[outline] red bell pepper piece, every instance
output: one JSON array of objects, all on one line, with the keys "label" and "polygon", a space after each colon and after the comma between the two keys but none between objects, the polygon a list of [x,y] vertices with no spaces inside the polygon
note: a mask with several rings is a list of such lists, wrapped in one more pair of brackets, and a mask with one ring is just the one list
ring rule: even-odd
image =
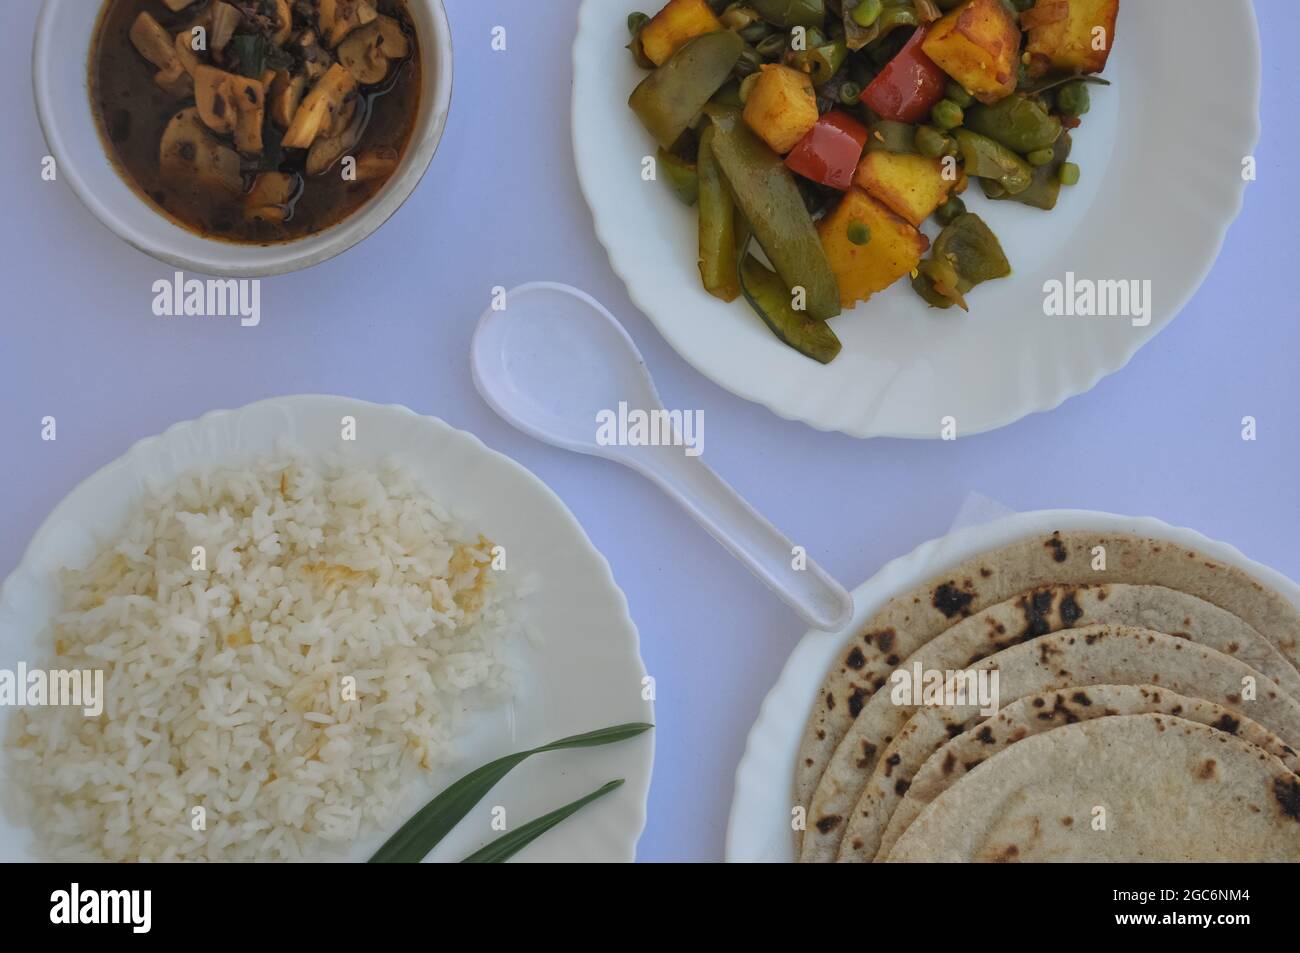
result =
[{"label": "red bell pepper piece", "polygon": [[863,92],[862,101],[883,119],[914,124],[926,120],[933,106],[943,98],[948,76],[922,51],[921,46],[929,30],[928,25],[917,28],[907,43]]},{"label": "red bell pepper piece", "polygon": [[843,191],[850,188],[868,138],[868,129],[843,110],[833,109],[823,116],[787,157],[786,164],[790,170],[815,182]]}]

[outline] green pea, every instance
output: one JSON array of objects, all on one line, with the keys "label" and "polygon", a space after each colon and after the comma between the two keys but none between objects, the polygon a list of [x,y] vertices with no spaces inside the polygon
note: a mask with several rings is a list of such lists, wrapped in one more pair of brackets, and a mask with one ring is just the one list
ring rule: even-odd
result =
[{"label": "green pea", "polygon": [[931,113],[931,118],[935,126],[945,131],[961,126],[964,121],[964,114],[962,108],[955,102],[949,99],[944,99],[934,106]]},{"label": "green pea", "polygon": [[1056,95],[1057,107],[1064,115],[1077,118],[1087,113],[1090,109],[1090,93],[1085,83],[1076,81],[1061,86]]},{"label": "green pea", "polygon": [[637,11],[630,14],[627,19],[627,26],[630,33],[633,37],[637,36],[645,26],[649,23],[651,18],[645,13]]},{"label": "green pea", "polygon": [[961,198],[953,196],[941,205],[935,213],[937,219],[942,225],[947,226],[967,211],[966,205]]},{"label": "green pea", "polygon": [[948,138],[943,133],[931,126],[924,125],[917,128],[914,143],[916,148],[921,155],[929,158],[936,159],[944,155],[947,145]]},{"label": "green pea", "polygon": [[947,85],[945,91],[946,98],[954,102],[960,107],[964,109],[970,106],[974,101],[972,96],[959,84],[954,81],[950,81]]},{"label": "green pea", "polygon": [[1065,186],[1073,186],[1079,183],[1081,176],[1081,172],[1080,168],[1077,164],[1070,162],[1065,162],[1060,168],[1058,175],[1060,183]]},{"label": "green pea", "polygon": [[861,99],[864,90],[862,86],[855,82],[851,81],[846,81],[840,87],[838,98],[842,105],[849,106],[856,105]]},{"label": "green pea", "polygon": [[1049,165],[1054,159],[1055,154],[1053,148],[1045,148],[1029,152],[1026,156],[1027,161],[1033,166],[1038,167]]},{"label": "green pea", "polygon": [[869,227],[863,223],[855,221],[850,224],[847,229],[847,234],[849,241],[855,245],[863,246],[869,243],[871,239],[871,233]]},{"label": "green pea", "polygon": [[877,20],[883,12],[883,0],[859,0],[851,15],[854,22],[859,26],[866,28],[874,25]]}]

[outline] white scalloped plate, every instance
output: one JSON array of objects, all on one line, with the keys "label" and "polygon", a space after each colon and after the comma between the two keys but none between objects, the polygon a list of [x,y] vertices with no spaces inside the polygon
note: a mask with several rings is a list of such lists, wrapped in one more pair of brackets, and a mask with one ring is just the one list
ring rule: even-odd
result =
[{"label": "white scalloped plate", "polygon": [[[264,401],[236,411],[215,412],[137,443],[127,454],[87,479],[57,506],[38,531],[19,566],[0,589],[0,668],[13,670],[20,659],[34,666],[49,655],[43,632],[57,605],[57,569],[85,564],[101,543],[116,533],[147,486],[163,484],[190,469],[243,464],[272,453],[282,439],[317,460],[346,446],[346,458],[370,465],[392,456],[414,471],[428,491],[462,521],[507,548],[508,568],[536,580],[538,588],[520,604],[527,622],[539,636],[538,645],[519,645],[520,689],[509,706],[470,714],[457,760],[407,792],[411,813],[451,780],[500,755],[580,732],[631,721],[653,721],[652,706],[640,698],[645,669],[640,657],[638,635],[608,565],[560,499],[526,469],[442,421],[396,406],[382,406],[339,397],[297,396]],[[574,800],[616,777],[628,783],[539,839],[517,857],[529,861],[632,861],[643,824],[655,746],[649,734],[617,746],[539,756],[516,768],[431,855],[432,860],[457,860],[497,836],[489,829],[491,807],[505,806],[511,827]],[[32,859],[32,833],[0,815],[0,860]],[[365,860],[393,831],[376,831],[353,846],[344,859]],[[341,444],[340,421],[347,414],[357,419],[357,441]],[[13,709],[0,708],[0,738],[4,720]]]},{"label": "white scalloped plate", "polygon": [[[824,368],[780,344],[741,302],[726,305],[703,292],[696,265],[696,212],[673,201],[664,183],[642,183],[641,162],[655,147],[626,104],[641,75],[627,51],[626,14],[644,5],[638,0],[583,0],[574,52],[573,136],[578,175],[600,239],[631,297],[684,359],[718,384],[789,419],[856,436],[938,437],[942,418],[953,415],[962,434],[985,432],[1059,405],[1121,368],[1185,306],[1211,269],[1243,198],[1242,162],[1257,142],[1260,62],[1256,20],[1248,0],[1127,0],[1122,4],[1114,53],[1105,74],[1114,86],[1093,91],[1093,108],[1074,140],[1084,179],[1050,213],[984,199],[977,185],[964,198],[997,232],[1016,272],[1011,278],[982,286],[971,295],[972,314],[931,312],[904,281],[832,323],[845,348],[834,363]],[[1154,303],[1150,325],[1139,328],[1124,318],[1045,318],[1043,284],[1071,272],[1086,279],[1151,279]],[[1205,62],[1214,62],[1212,80],[1204,73]]]},{"label": "white scalloped plate", "polygon": [[1030,536],[1045,535],[1057,530],[1091,530],[1142,535],[1193,548],[1225,564],[1236,566],[1284,595],[1300,608],[1300,586],[1286,577],[1251,560],[1229,544],[1213,541],[1190,529],[1174,527],[1155,519],[1076,510],[1026,512],[964,529],[922,544],[907,555],[892,561],[854,591],[855,613],[852,623],[837,635],[812,630],[800,641],[761,707],[736,773],[734,797],[726,836],[726,859],[731,862],[793,862],[795,858],[790,821],[794,768],[803,731],[818,689],[849,632],[856,631],[891,598],[970,558]]}]

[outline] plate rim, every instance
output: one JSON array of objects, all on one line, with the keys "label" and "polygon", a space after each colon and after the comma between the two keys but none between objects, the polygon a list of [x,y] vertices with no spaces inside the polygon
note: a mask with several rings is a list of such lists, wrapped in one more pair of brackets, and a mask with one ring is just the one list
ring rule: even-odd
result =
[{"label": "plate rim", "polygon": [[[747,837],[757,842],[757,837],[738,829],[755,790],[772,786],[754,775],[776,758],[785,766],[787,790],[793,790],[793,769],[809,708],[816,693],[817,684],[805,684],[800,669],[809,664],[820,682],[849,634],[862,626],[888,599],[975,554],[1020,539],[1055,530],[1084,529],[1152,536],[1194,548],[1233,565],[1274,589],[1300,608],[1300,585],[1279,571],[1251,559],[1233,544],[1213,539],[1194,529],[1171,524],[1161,519],[1082,509],[1050,509],[1021,512],[956,529],[922,542],[909,552],[888,561],[852,591],[856,607],[853,621],[839,633],[806,632],[796,645],[763,700],[757,716],[747,734],[743,752],[733,776],[733,795],[725,832],[724,857],[727,863],[772,861],[755,855],[760,847],[743,843]],[[793,746],[784,744],[779,734],[780,725],[792,723],[787,695],[797,690],[807,697],[794,718]],[[996,540],[979,547],[978,538],[996,534]],[[794,862],[793,841],[789,841],[789,861]]]},{"label": "plate rim", "polygon": [[[843,426],[817,419],[817,412],[784,406],[789,399],[764,393],[758,379],[748,386],[706,366],[705,357],[688,347],[689,334],[657,316],[647,305],[644,290],[630,279],[632,255],[621,255],[613,237],[618,233],[614,216],[595,199],[588,163],[591,159],[579,143],[579,104],[582,80],[590,71],[584,61],[588,46],[595,43],[599,5],[606,3],[603,12],[608,12],[607,0],[581,0],[571,58],[573,73],[570,107],[570,137],[579,187],[592,219],[596,237],[633,304],[648,318],[675,353],[702,376],[735,396],[764,407],[782,419],[801,423],[821,432],[840,433],[859,439],[879,438],[935,441],[941,437],[936,428],[925,432],[874,427],[864,418]],[[1149,336],[1133,336],[1111,360],[1099,362],[1097,370],[1082,385],[1061,384],[1050,395],[1035,403],[1024,403],[964,431],[965,436],[976,436],[1009,427],[1032,415],[1052,413],[1069,400],[1087,394],[1107,378],[1126,369],[1140,350],[1156,338],[1180,315],[1208,279],[1222,253],[1229,232],[1243,211],[1248,183],[1243,179],[1235,189],[1231,210],[1219,224],[1205,260],[1183,294],[1178,297],[1165,320],[1156,324]],[[1249,141],[1242,155],[1253,155],[1261,139],[1262,49],[1258,18],[1250,0],[1235,0],[1241,10],[1236,19],[1246,21],[1250,58],[1247,64],[1249,109]]]},{"label": "plate rim", "polygon": [[[48,536],[56,532],[60,524],[70,521],[65,513],[72,508],[74,498],[88,494],[98,481],[119,470],[156,448],[221,419],[237,418],[246,413],[291,407],[309,410],[315,405],[345,406],[366,411],[383,411],[410,417],[442,439],[463,440],[472,452],[528,482],[555,506],[557,515],[568,521],[602,572],[597,581],[610,590],[629,636],[630,658],[644,675],[648,671],[641,650],[640,632],[630,612],[629,600],[615,578],[609,561],[593,542],[574,513],[554,490],[524,465],[487,445],[480,437],[431,414],[423,414],[403,404],[373,402],[341,395],[310,393],[266,398],[239,407],[212,410],[192,419],[175,422],[162,431],[134,441],[127,450],[83,478],[59,500],[37,527],[13,570],[0,583],[0,613],[4,613],[24,579],[38,577],[37,558]],[[623,862],[633,862],[647,822],[649,795],[653,779],[656,750],[656,732],[652,730],[642,735],[644,784],[633,800],[635,831],[630,827],[615,851]],[[653,700],[647,700],[652,724],[657,724]]]}]

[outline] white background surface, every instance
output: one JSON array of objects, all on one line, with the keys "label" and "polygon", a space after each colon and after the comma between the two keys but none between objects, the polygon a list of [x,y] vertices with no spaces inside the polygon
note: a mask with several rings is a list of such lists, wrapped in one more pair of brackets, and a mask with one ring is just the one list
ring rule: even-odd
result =
[{"label": "white background surface", "polygon": [[[988,494],[1014,509],[1084,508],[1158,517],[1231,543],[1251,557],[1299,579],[1300,469],[1300,309],[1295,296],[1293,157],[1300,145],[1293,121],[1294,76],[1285,43],[1300,30],[1300,8],[1289,0],[1257,0],[1264,45],[1264,127],[1259,174],[1214,274],[1183,315],[1123,372],[1055,412],[989,435],[951,443],[860,442],[791,424],[729,395],[692,372],[630,304],[597,243],[572,170],[568,111],[576,0],[447,0],[456,43],[456,90],[447,135],[426,180],[392,222],[352,253],[309,272],[264,283],[262,326],[246,330],[230,319],[159,319],[151,315],[152,283],[170,272],[117,240],[82,209],[65,185],[39,181],[44,148],[30,102],[28,64],[37,0],[9,0],[0,41],[0,81],[16,93],[0,103],[0,173],[8,187],[0,225],[0,573],[10,572],[39,521],[82,478],[172,422],[275,395],[321,391],[410,406],[469,430],[533,470],[566,501],[610,562],[640,629],[645,660],[658,685],[657,763],[641,859],[719,860],[734,770],[758,707],[802,631],[796,618],[644,480],[611,464],[569,455],[533,442],[496,419],[474,393],[466,359],[470,334],[494,287],[545,279],[572,283],[594,294],[623,320],[643,352],[669,407],[705,411],[705,459],[849,588],[925,539],[944,534],[969,490]],[[40,419],[58,417],[58,442],[40,442]],[[1244,415],[1259,418],[1259,441],[1239,439]],[[508,52],[491,52],[490,30],[508,28]]]}]

